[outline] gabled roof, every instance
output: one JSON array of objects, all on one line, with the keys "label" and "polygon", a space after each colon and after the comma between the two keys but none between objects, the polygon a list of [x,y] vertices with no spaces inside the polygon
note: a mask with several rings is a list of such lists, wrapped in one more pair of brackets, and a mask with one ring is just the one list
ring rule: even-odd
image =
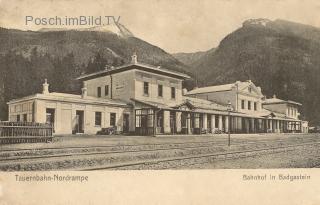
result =
[{"label": "gabled roof", "polygon": [[265,99],[263,103],[263,104],[267,105],[268,104],[291,104],[300,106],[303,104],[294,101],[288,100],[284,100],[276,98],[276,96],[272,97],[274,98]]},{"label": "gabled roof", "polygon": [[[234,88],[238,87],[239,92],[240,91],[250,86],[256,87],[249,79],[248,81],[242,82],[238,81],[234,83],[221,85],[211,86],[206,87],[196,88],[186,93],[186,95],[200,94],[205,93],[220,92],[225,91],[229,91],[233,89]],[[257,91],[260,93],[261,95],[261,91]]]},{"label": "gabled roof", "polygon": [[36,94],[17,99],[10,100],[7,104],[16,103],[24,101],[37,99],[48,100],[66,102],[82,103],[91,104],[99,104],[119,106],[129,106],[126,102],[119,100],[112,99],[100,98],[89,96],[83,97],[80,95],[71,94],[65,93],[51,92],[53,93],[43,94]]},{"label": "gabled roof", "polygon": [[141,70],[171,77],[181,79],[189,79],[190,77],[189,75],[179,72],[160,67],[161,66],[155,66],[143,63],[137,62],[133,63],[131,63],[117,67],[112,68],[100,71],[94,73],[88,74],[83,75],[77,78],[77,80],[81,80],[83,81],[100,77],[125,71],[134,69]]},{"label": "gabled roof", "polygon": [[210,100],[201,99],[192,97],[183,96],[183,100],[189,103],[195,108],[209,109],[213,110],[217,110],[226,111],[228,110],[228,106],[217,103]]},{"label": "gabled roof", "polygon": [[133,98],[131,98],[132,101],[140,103],[154,108],[163,109],[172,109],[171,107],[165,104],[156,102],[142,100]]},{"label": "gabled roof", "polygon": [[223,105],[216,103],[212,101],[195,98],[191,97],[187,97],[183,96],[182,103],[178,104],[168,105],[162,103],[149,101],[142,100],[138,99],[132,99],[134,98],[130,99],[135,102],[141,103],[148,106],[155,108],[166,109],[170,110],[171,109],[178,109],[185,105],[191,108],[191,110],[195,111],[204,110],[219,111],[226,112],[228,109],[227,105]]},{"label": "gabled roof", "polygon": [[232,90],[232,87],[235,85],[233,84],[227,84],[223,85],[211,86],[206,87],[196,88],[188,92],[187,93],[186,95],[198,94],[203,93],[208,93],[212,92],[227,91]]}]

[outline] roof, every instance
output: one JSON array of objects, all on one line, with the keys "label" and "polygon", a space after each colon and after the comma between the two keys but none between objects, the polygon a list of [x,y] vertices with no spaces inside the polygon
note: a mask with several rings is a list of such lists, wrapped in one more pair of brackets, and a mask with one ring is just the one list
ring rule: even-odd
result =
[{"label": "roof", "polygon": [[167,109],[171,109],[173,108],[165,104],[156,102],[142,100],[133,98],[130,99],[135,102],[141,103],[154,108]]},{"label": "roof", "polygon": [[212,92],[227,91],[232,90],[232,86],[233,88],[234,84],[226,84],[224,85],[210,86],[206,87],[196,88],[186,93],[186,95],[198,94],[203,93],[208,93]]},{"label": "roof", "polygon": [[267,99],[262,103],[265,104],[284,104],[284,103],[297,105],[301,106],[303,104],[293,101],[289,100],[285,100],[279,99],[274,96],[275,97]]},{"label": "roof", "polygon": [[226,111],[228,110],[228,106],[217,103],[213,101],[202,99],[191,97],[183,96],[183,100],[186,102],[187,102],[191,103],[193,107],[198,108],[204,109],[217,110]]},{"label": "roof", "polygon": [[187,79],[191,78],[189,75],[179,72],[166,69],[159,66],[155,66],[138,62],[134,63],[131,63],[117,67],[100,71],[94,73],[88,74],[83,75],[77,78],[79,80],[86,80],[93,79],[99,77],[117,73],[125,71],[134,69],[141,70],[158,74],[169,76],[174,78],[183,79]]},{"label": "roof", "polygon": [[285,120],[296,121],[300,121],[300,120],[292,118],[286,116],[286,114],[282,113],[275,112],[267,109],[262,109],[262,111],[258,113],[261,113],[259,114],[260,116],[266,118],[264,117],[272,116],[273,119]]},{"label": "roof", "polygon": [[38,99],[48,100],[66,102],[86,103],[95,104],[101,104],[119,106],[129,106],[126,102],[119,100],[110,99],[100,98],[89,96],[84,97],[84,98],[80,95],[71,94],[65,93],[51,92],[53,93],[45,94],[36,94],[17,99],[9,100],[8,104],[20,102],[29,100]]},{"label": "roof", "polygon": [[248,81],[242,82],[238,81],[234,83],[228,84],[218,85],[214,86],[210,86],[198,88],[196,88],[186,93],[186,95],[200,94],[203,93],[210,93],[215,92],[228,91],[232,90],[234,87],[238,86],[239,91],[240,90],[248,86],[253,83],[249,80]]},{"label": "roof", "polygon": [[[162,103],[156,102],[147,101],[138,99],[130,99],[132,100],[146,105],[155,108],[169,110],[179,110],[180,107],[186,104],[192,107],[190,111],[190,112],[199,113],[217,114],[224,115],[228,115],[228,106],[224,105],[208,100],[201,99],[192,97],[189,97],[183,96],[182,103],[173,106],[171,105],[167,105]],[[271,116],[275,119],[282,120],[299,121],[299,120],[287,117],[286,116],[285,114],[274,112],[266,109],[262,109],[262,110],[256,113],[245,113],[233,111],[229,112],[231,116],[246,117],[253,118],[251,117],[257,118],[264,119]]]},{"label": "roof", "polygon": [[168,105],[162,103],[156,102],[147,101],[138,99],[130,99],[136,102],[144,104],[151,107],[162,109],[166,109],[171,110],[178,109],[182,106],[186,104],[190,105],[192,107],[192,111],[197,112],[204,112],[220,114],[226,114],[228,108],[226,105],[222,105],[211,101],[190,97],[187,97],[183,96],[182,103],[178,104],[174,104]]}]

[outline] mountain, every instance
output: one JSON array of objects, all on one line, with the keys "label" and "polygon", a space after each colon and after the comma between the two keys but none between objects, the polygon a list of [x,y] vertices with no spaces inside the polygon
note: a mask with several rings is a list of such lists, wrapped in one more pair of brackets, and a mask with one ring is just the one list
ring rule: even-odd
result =
[{"label": "mountain", "polygon": [[133,33],[129,30],[123,25],[119,23],[115,23],[111,24],[102,26],[97,26],[89,28],[68,29],[66,28],[42,28],[37,31],[42,32],[60,31],[68,31],[72,30],[77,31],[94,31],[111,33],[116,34],[121,37],[134,37]]},{"label": "mountain", "polygon": [[108,27],[104,26],[78,30],[50,29],[43,29],[39,31],[23,31],[15,29],[10,29],[0,28],[0,120],[6,120],[7,112],[7,107],[5,103],[12,99],[32,94],[36,92],[40,92],[44,78],[48,78],[51,89],[58,92],[78,93],[81,89],[79,83],[73,79],[84,73],[89,73],[104,69],[106,65],[118,66],[130,62],[132,53],[138,54],[138,61],[150,64],[157,65],[178,71],[185,72],[185,65],[163,50],[136,37],[126,28],[122,24],[115,27]]},{"label": "mountain", "polygon": [[[62,57],[69,53],[74,53],[77,64],[87,63],[98,52],[102,54],[105,58],[111,59],[118,58],[126,62],[130,61],[130,57],[135,51],[137,54],[140,61],[166,67],[170,69],[178,70],[182,71],[185,65],[180,62],[160,48],[152,45],[140,39],[133,36],[129,30],[122,26],[121,29],[114,29],[107,32],[103,29],[107,27],[96,27],[81,31],[75,30],[49,31],[45,29],[40,32],[38,31],[23,31],[0,28],[0,55],[3,55],[10,51],[23,55],[25,57],[30,57],[31,51],[36,48],[41,55],[49,54],[51,56]],[[123,35],[118,35],[120,33]]]},{"label": "mountain", "polygon": [[181,52],[179,53],[173,53],[172,56],[173,56],[178,60],[183,63],[187,65],[193,65],[193,63],[197,61],[202,57],[208,53],[205,51],[198,51],[200,52],[188,53]]},{"label": "mountain", "polygon": [[242,27],[228,35],[222,40],[217,48],[201,54],[202,56],[194,61],[190,57],[190,62],[183,60],[176,56],[192,68],[191,72],[198,77],[199,86],[209,85],[213,85],[251,79],[254,83],[262,87],[264,93],[270,98],[274,93],[281,98],[294,100],[303,103],[302,114],[303,118],[311,121],[311,124],[320,124],[320,57],[320,29],[312,26],[281,20],[271,21],[267,19],[252,19],[244,22]]}]

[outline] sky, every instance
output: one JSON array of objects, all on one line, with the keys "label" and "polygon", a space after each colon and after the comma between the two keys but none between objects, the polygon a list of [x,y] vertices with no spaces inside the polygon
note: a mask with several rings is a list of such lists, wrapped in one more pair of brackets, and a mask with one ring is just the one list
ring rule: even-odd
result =
[{"label": "sky", "polygon": [[44,26],[31,24],[25,25],[26,16],[31,16],[34,18],[63,17],[92,16],[96,17],[101,16],[111,16],[120,17],[119,22],[131,31],[135,36],[161,48],[170,53],[204,51],[218,46],[220,41],[227,35],[241,26],[243,21],[254,18],[267,18],[271,20],[282,19],[320,27],[320,1],[316,0],[99,0],[93,1],[80,0],[0,0],[0,27],[15,28],[25,30],[37,30],[43,27],[53,28],[62,26]]}]

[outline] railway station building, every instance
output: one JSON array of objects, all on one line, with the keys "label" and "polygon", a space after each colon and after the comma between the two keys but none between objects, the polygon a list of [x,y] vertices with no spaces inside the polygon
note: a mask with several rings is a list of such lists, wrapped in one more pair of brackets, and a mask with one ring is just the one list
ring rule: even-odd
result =
[{"label": "railway station building", "polygon": [[270,99],[265,99],[260,88],[255,85],[250,81],[242,82],[238,81],[232,84],[196,88],[188,92],[182,88],[182,82],[191,77],[186,74],[151,65],[138,62],[137,56],[133,54],[131,63],[117,67],[106,67],[106,70],[80,76],[78,80],[83,82],[82,95],[76,95],[49,91],[49,84],[45,81],[43,85],[43,92],[8,102],[9,110],[9,121],[21,121],[45,123],[49,123],[53,125],[56,134],[67,134],[78,133],[95,134],[103,128],[114,127],[118,132],[142,135],[180,134],[197,134],[229,132],[236,133],[298,132],[307,132],[307,122],[299,120],[298,108],[302,105],[296,102],[280,100],[275,97]]}]

